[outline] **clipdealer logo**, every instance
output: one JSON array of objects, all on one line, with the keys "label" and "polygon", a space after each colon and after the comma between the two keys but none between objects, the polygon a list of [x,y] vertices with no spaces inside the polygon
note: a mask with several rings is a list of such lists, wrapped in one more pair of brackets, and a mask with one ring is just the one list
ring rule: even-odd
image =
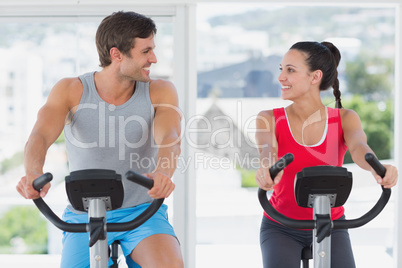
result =
[{"label": "clipdealer logo", "polygon": [[[186,142],[189,147],[196,149],[203,149],[212,148],[216,149],[239,148],[245,144],[256,149],[260,147],[249,137],[257,132],[271,131],[269,130],[256,130],[255,125],[255,121],[260,119],[265,121],[257,115],[250,116],[245,119],[242,113],[242,102],[239,100],[236,104],[236,119],[226,115],[218,115],[211,117],[204,115],[196,115],[186,118],[180,108],[169,104],[159,104],[156,109],[160,108],[169,112],[173,111],[172,115],[177,114],[181,119],[180,129],[181,129],[179,137],[167,144],[157,144],[154,138],[157,134],[152,122],[147,122],[143,117],[134,114],[129,116],[117,116],[112,114],[116,107],[105,103],[106,102],[80,104],[72,117],[82,115],[79,113],[91,113],[97,122],[87,122],[97,127],[96,134],[84,140],[77,135],[72,122],[65,129],[65,138],[74,146],[82,149],[103,148],[118,148],[119,154],[119,160],[126,160],[127,154],[131,149],[137,149],[146,145],[155,148],[163,148],[173,146],[179,143]],[[129,132],[129,124],[136,124],[137,129],[135,131],[139,137],[134,141],[129,139],[131,134]],[[206,135],[207,138],[200,141],[200,135]]]}]

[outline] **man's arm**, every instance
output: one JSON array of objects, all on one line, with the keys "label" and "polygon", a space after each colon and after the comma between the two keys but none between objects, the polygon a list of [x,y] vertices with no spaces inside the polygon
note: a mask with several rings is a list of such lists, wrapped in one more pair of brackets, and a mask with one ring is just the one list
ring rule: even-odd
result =
[{"label": "man's arm", "polygon": [[161,80],[155,80],[150,82],[150,88],[151,100],[154,106],[155,114],[153,125],[153,135],[155,142],[159,149],[157,159],[157,166],[153,172],[146,175],[154,180],[154,187],[149,191],[150,197],[157,198],[168,197],[174,189],[174,185],[171,179],[177,166],[177,160],[180,154],[181,134],[181,122],[182,114],[178,107],[178,97],[177,92],[173,84],[167,81]]},{"label": "man's arm", "polygon": [[[48,148],[49,148],[62,132],[65,122],[65,120],[70,110],[71,97],[73,92],[74,92],[73,87],[79,85],[77,79],[63,79],[55,85],[50,93],[44,106],[39,110],[36,122],[25,146],[24,155],[25,176],[21,178],[17,186],[17,191],[24,197],[28,199],[34,199],[39,197],[39,193],[32,188],[32,181],[42,174]],[[50,188],[50,184],[48,184],[41,190],[41,197],[45,196]]]}]

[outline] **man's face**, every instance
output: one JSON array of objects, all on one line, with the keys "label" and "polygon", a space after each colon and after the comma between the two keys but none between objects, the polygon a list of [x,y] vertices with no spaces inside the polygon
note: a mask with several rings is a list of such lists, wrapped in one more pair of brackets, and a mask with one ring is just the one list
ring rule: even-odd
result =
[{"label": "man's face", "polygon": [[154,41],[154,37],[152,34],[150,37],[142,39],[143,38],[135,38],[134,47],[129,51],[130,55],[125,55],[120,68],[122,76],[126,76],[136,81],[148,82],[150,79],[150,67],[152,63],[156,63],[157,61],[154,51],[155,46]]}]

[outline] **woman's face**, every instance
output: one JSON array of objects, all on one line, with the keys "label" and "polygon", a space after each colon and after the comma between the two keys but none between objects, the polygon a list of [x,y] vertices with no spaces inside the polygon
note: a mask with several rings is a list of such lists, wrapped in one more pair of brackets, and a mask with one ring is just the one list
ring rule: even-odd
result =
[{"label": "woman's face", "polygon": [[293,100],[302,96],[310,92],[312,77],[311,73],[306,63],[306,56],[304,53],[294,49],[290,49],[284,56],[280,65],[280,69],[281,71],[278,79],[281,85],[281,97],[286,100]]}]

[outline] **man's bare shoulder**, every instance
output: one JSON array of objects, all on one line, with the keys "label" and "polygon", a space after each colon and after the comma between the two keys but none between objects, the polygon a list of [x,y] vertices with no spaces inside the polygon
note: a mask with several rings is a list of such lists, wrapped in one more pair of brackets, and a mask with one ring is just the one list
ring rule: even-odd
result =
[{"label": "man's bare shoulder", "polygon": [[74,77],[72,78],[64,78],[58,81],[53,88],[49,94],[48,101],[63,102],[70,108],[78,105],[82,95],[83,87],[82,83],[78,77]]},{"label": "man's bare shoulder", "polygon": [[83,86],[81,80],[77,77],[72,77],[68,78],[64,78],[58,81],[55,86],[54,88],[60,89],[60,90],[79,91],[83,89]]},{"label": "man's bare shoulder", "polygon": [[176,89],[173,83],[170,81],[162,79],[157,79],[153,80],[150,80],[149,84],[152,91],[154,89],[159,90],[172,90],[176,91]]},{"label": "man's bare shoulder", "polygon": [[173,83],[167,80],[159,79],[155,80],[151,80],[149,83],[150,97],[153,104],[158,104],[165,103],[176,104],[178,101],[178,96],[177,91]]}]

